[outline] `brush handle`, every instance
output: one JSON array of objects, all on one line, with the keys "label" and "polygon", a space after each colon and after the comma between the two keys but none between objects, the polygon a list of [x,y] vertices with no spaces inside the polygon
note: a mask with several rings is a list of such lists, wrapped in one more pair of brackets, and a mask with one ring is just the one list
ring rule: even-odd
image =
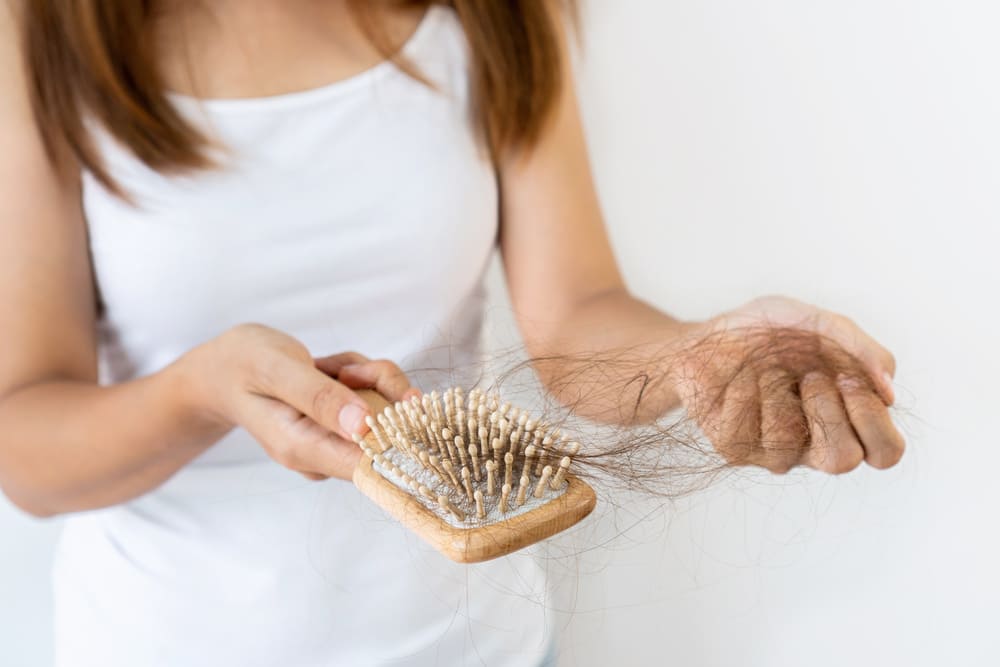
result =
[{"label": "brush handle", "polygon": [[558,497],[527,514],[522,514],[498,523],[475,528],[457,528],[449,525],[421,504],[414,496],[395,486],[373,469],[371,459],[365,456],[354,473],[353,483],[367,496],[389,514],[447,558],[459,563],[476,563],[504,556],[552,536],[576,524],[592,511],[596,503],[596,495],[589,485],[573,476],[567,476],[567,490]]}]

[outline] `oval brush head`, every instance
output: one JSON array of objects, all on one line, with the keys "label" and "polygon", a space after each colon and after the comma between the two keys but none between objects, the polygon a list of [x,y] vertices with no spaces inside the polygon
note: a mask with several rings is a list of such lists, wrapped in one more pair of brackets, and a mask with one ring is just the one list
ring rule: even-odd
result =
[{"label": "oval brush head", "polygon": [[369,434],[354,438],[365,453],[352,478],[357,487],[387,512],[450,559],[466,564],[500,557],[551,536],[579,522],[593,510],[597,499],[591,487],[568,472],[580,444],[566,440],[558,431],[536,421],[526,413],[474,388],[466,397],[461,388],[451,388],[442,395],[437,392],[392,405],[374,391],[359,391],[378,416],[368,418]]}]

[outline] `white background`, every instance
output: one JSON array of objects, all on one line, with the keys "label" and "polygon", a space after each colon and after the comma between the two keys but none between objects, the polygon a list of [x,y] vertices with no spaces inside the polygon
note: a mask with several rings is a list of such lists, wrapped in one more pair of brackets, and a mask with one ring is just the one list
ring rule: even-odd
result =
[{"label": "white background", "polygon": [[[556,615],[565,632],[564,665],[788,666],[998,664],[1000,657],[997,510],[1000,506],[1000,451],[996,417],[1000,272],[996,263],[1000,201],[1000,5],[988,0],[590,0],[580,83],[597,178],[616,249],[635,292],[684,318],[704,317],[764,293],[785,293],[849,314],[894,351],[899,361],[898,386],[910,448],[901,466],[885,474],[866,470],[839,479],[799,472],[784,478],[748,476],[668,506],[636,501],[626,509],[603,508],[591,529],[612,539],[605,547],[577,557],[580,579],[566,583],[573,613]],[[0,665],[48,665],[50,608],[47,574],[57,522],[35,523],[0,504]],[[502,340],[507,309],[500,296],[493,311]]]}]

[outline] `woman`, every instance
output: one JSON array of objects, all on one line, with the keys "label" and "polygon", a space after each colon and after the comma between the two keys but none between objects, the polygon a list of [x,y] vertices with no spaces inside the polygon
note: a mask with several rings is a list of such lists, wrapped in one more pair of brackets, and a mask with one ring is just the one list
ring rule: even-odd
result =
[{"label": "woman", "polygon": [[[363,431],[367,407],[352,390],[371,386],[396,401],[443,380],[399,368],[434,368],[475,369],[482,318],[483,269],[498,244],[519,324],[542,381],[583,416],[620,422],[657,417],[682,401],[702,422],[717,448],[734,462],[758,464],[780,473],[799,463],[838,474],[867,462],[884,468],[897,462],[904,444],[890,421],[892,356],[846,318],[782,298],[760,300],[706,322],[680,322],[629,295],[611,253],[591,180],[573,87],[567,75],[559,9],[539,1],[367,2],[292,0],[163,0],[159,2],[34,0],[15,4],[0,25],[0,121],[7,144],[0,158],[0,304],[7,315],[0,322],[0,482],[11,501],[36,516],[69,515],[56,559],[56,662],[61,665],[226,665],[539,664],[553,656],[537,569],[516,558],[467,568],[445,562],[381,515],[347,483],[359,454],[349,437]],[[686,343],[742,326],[794,328],[831,338],[864,365],[866,382],[776,362],[762,375],[736,374],[718,405],[700,401],[720,371],[741,365],[740,353],[680,363]],[[574,353],[612,353],[625,348],[646,356],[649,372],[668,379],[640,398],[625,388],[613,400],[586,387],[631,380],[606,368],[570,367]],[[750,406],[759,420],[726,421],[731,405]],[[714,371],[678,375],[677,367]]]}]

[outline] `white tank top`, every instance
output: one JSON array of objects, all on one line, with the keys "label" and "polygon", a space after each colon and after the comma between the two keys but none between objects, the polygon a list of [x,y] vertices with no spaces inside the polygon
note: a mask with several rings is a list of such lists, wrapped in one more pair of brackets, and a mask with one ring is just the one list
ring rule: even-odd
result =
[{"label": "white tank top", "polygon": [[[135,209],[113,197],[85,173],[83,196],[96,278],[105,309],[101,324],[102,380],[115,383],[158,371],[190,349],[241,323],[260,322],[294,335],[318,355],[350,350],[398,361],[426,389],[475,378],[483,310],[483,275],[497,235],[498,197],[494,172],[470,128],[466,40],[451,9],[431,8],[404,52],[437,87],[433,90],[386,62],[347,80],[306,92],[249,100],[196,100],[175,96],[180,111],[227,146],[225,169],[182,177],[153,173],[102,135],[97,137],[112,175],[136,198]],[[524,553],[478,566],[460,566],[444,559],[392,520],[346,481],[312,483],[272,462],[246,432],[237,429],[155,491],[121,506],[72,516],[66,522],[54,569],[58,666],[133,667],[391,665],[536,665],[548,650],[544,576]]]}]

